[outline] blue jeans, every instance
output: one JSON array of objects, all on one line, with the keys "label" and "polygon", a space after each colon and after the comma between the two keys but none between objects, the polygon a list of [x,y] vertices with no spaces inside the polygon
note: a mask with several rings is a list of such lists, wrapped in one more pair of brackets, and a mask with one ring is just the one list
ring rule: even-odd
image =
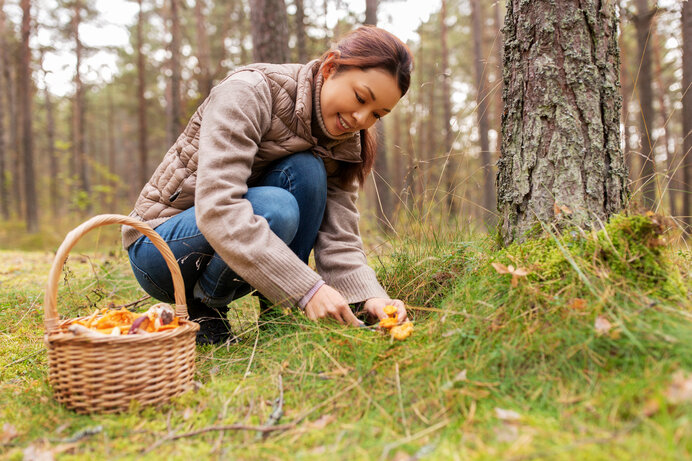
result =
[{"label": "blue jeans", "polygon": [[[307,263],[323,218],[326,202],[326,174],[323,161],[308,152],[301,152],[281,159],[268,166],[263,177],[249,189],[244,197],[251,203],[255,214],[266,219],[272,232],[282,239],[301,260]],[[248,294],[254,289],[225,264],[202,234],[197,226],[194,206],[169,219],[155,229],[169,245],[179,264],[184,281],[187,299],[194,299],[214,308],[223,308],[233,300]],[[154,298],[165,302],[174,303],[174,293],[171,275],[162,256],[147,237],[142,236],[127,249],[135,277],[144,290]]]}]

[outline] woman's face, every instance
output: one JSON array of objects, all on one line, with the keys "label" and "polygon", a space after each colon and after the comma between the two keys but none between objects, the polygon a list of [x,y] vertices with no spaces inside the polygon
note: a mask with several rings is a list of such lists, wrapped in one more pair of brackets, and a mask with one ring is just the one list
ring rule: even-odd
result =
[{"label": "woman's face", "polygon": [[386,115],[391,111],[402,96],[394,76],[387,72],[378,68],[372,68],[365,70],[354,68],[336,72],[335,67],[327,64],[322,68],[324,79],[321,91],[320,104],[325,127],[331,136],[338,136],[348,133],[353,133],[370,127],[380,118]]}]

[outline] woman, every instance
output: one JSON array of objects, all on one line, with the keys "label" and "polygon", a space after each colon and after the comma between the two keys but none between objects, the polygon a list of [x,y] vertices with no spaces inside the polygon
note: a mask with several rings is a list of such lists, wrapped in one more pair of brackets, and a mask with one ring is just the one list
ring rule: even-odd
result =
[{"label": "woman", "polygon": [[[374,164],[375,146],[367,130],[380,118],[389,113],[408,89],[412,67],[411,51],[398,38],[377,27],[361,27],[351,32],[321,58],[305,64],[256,64],[234,71],[213,89],[143,189],[131,215],[150,224],[168,243],[179,262],[186,288],[190,318],[201,323],[197,343],[216,343],[228,340],[227,304],[255,289],[270,301],[281,306],[299,306],[312,321],[329,317],[346,324],[361,325],[348,303],[362,303],[362,310],[373,318],[384,318],[384,305],[396,305],[400,322],[407,318],[403,302],[390,299],[367,264],[358,228],[357,193]],[[123,241],[139,284],[154,298],[173,302],[172,280],[164,262],[152,243],[131,227],[123,227]],[[314,248],[317,273],[307,265],[310,252]]]}]

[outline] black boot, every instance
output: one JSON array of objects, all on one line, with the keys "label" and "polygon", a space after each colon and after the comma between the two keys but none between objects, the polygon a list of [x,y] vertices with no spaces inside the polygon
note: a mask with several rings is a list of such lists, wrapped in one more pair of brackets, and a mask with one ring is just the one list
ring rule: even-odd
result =
[{"label": "black boot", "polygon": [[188,301],[188,312],[191,320],[196,322],[200,325],[200,329],[197,333],[196,338],[197,345],[214,344],[222,344],[234,338],[227,316],[228,309],[218,309],[209,307],[198,301]]}]

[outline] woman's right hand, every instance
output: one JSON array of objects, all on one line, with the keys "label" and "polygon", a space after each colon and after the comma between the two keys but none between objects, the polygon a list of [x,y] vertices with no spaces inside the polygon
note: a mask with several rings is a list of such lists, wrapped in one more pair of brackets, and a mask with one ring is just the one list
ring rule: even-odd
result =
[{"label": "woman's right hand", "polygon": [[335,319],[340,323],[355,326],[363,325],[363,322],[357,319],[346,300],[338,291],[328,285],[324,284],[317,291],[306,305],[304,310],[306,315],[309,319],[314,321],[330,317]]}]

